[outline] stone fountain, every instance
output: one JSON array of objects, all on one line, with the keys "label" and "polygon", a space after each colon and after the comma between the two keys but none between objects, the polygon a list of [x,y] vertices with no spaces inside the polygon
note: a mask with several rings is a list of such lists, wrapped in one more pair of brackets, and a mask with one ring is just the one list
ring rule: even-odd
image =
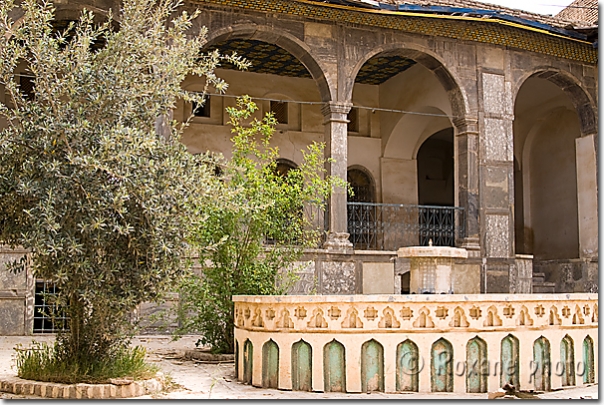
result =
[{"label": "stone fountain", "polygon": [[466,249],[441,246],[432,246],[431,240],[428,246],[416,246],[399,248],[397,252],[398,257],[410,259],[410,292],[417,294],[454,294],[451,274],[455,260],[468,258],[468,254]]}]

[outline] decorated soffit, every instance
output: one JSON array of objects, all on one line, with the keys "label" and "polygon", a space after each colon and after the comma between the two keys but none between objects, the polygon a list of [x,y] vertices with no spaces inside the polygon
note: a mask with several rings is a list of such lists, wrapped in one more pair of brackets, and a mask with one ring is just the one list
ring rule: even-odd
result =
[{"label": "decorated soffit", "polygon": [[[247,70],[254,73],[273,74],[283,76],[302,78],[312,78],[305,66],[295,57],[285,50],[275,45],[255,40],[248,40],[239,39],[221,42],[212,46],[207,50],[211,51],[218,49],[221,54],[231,54],[235,52],[249,60],[252,64]],[[379,85],[396,75],[406,70],[415,64],[413,60],[394,55],[375,56],[365,63],[358,73],[355,82],[362,84]],[[230,69],[237,69],[231,63],[225,63],[221,68]]]}]

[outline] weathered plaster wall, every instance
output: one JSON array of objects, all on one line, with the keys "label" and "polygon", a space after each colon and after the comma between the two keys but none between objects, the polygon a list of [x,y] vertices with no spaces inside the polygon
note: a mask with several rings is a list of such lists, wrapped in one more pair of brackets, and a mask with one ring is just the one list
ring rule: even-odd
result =
[{"label": "weathered plaster wall", "polygon": [[0,335],[27,335],[32,333],[33,326],[34,296],[34,281],[29,271],[25,271],[15,274],[8,271],[6,265],[12,261],[19,260],[26,252],[21,249],[12,250],[7,248],[0,248]]}]

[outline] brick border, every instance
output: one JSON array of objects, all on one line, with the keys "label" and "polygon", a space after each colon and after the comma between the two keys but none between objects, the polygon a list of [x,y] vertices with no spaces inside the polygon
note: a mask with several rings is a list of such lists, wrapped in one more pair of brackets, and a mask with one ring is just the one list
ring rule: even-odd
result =
[{"label": "brick border", "polygon": [[152,379],[140,381],[134,381],[128,384],[122,385],[108,384],[88,384],[84,383],[72,384],[66,384],[28,380],[15,377],[0,380],[0,392],[6,392],[18,395],[33,395],[45,398],[70,399],[104,399],[129,398],[141,396],[161,391],[164,387],[163,377],[158,375],[158,377]]}]

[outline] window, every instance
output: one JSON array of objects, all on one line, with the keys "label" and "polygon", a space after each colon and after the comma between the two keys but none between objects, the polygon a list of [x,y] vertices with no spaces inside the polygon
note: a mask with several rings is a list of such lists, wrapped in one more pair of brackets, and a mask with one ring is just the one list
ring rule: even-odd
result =
[{"label": "window", "polygon": [[358,109],[353,107],[348,114],[348,121],[349,121],[347,126],[348,130],[348,132],[359,132],[359,113]]},{"label": "window", "polygon": [[193,102],[192,105],[192,114],[196,117],[202,117],[209,118],[210,116],[210,105],[211,107],[210,97],[206,95],[204,100],[206,101],[201,105],[197,103]]},{"label": "window", "polygon": [[279,101],[270,101],[270,110],[274,115],[275,118],[279,124],[288,124],[288,103]]},{"label": "window", "polygon": [[19,83],[22,95],[23,93],[25,97],[25,98],[29,100],[33,99],[35,95],[34,90],[34,79],[33,77],[21,75],[20,77],[19,75]]}]

